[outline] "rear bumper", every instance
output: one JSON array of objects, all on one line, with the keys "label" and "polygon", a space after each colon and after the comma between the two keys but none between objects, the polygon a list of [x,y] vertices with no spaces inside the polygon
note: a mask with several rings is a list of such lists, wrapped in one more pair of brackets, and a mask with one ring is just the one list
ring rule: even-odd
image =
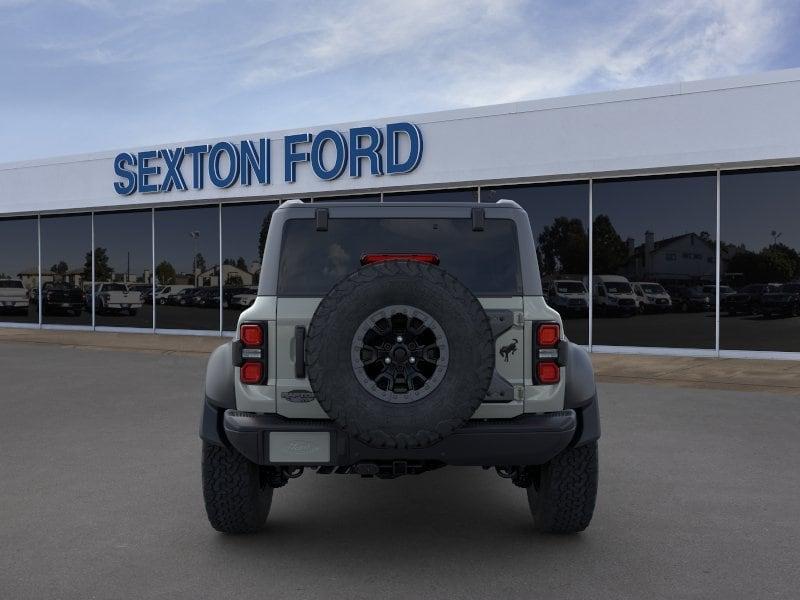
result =
[{"label": "rear bumper", "polygon": [[451,465],[492,466],[503,465],[533,465],[546,463],[571,444],[584,443],[599,436],[596,400],[583,408],[536,415],[524,415],[514,419],[470,421],[456,432],[430,447],[416,449],[372,448],[349,436],[328,420],[290,420],[274,414],[260,414],[218,409],[207,402],[201,434],[206,441],[228,443],[254,463],[265,465],[346,466],[358,463],[404,461],[411,463],[435,462]]}]

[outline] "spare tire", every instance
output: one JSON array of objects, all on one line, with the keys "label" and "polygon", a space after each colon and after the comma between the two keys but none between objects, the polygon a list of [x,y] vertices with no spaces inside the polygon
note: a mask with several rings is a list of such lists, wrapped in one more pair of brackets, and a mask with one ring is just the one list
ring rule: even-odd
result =
[{"label": "spare tire", "polygon": [[494,370],[494,344],[489,320],[480,303],[466,287],[443,269],[427,263],[394,260],[365,266],[335,285],[319,305],[311,321],[306,341],[306,366],[311,387],[322,408],[348,434],[373,447],[390,448],[412,448],[432,445],[454,431],[469,419],[486,396]]}]

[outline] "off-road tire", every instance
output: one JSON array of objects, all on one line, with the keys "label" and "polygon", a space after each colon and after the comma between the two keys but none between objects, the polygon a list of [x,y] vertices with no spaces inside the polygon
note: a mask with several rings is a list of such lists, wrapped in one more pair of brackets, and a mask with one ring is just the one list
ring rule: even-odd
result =
[{"label": "off-road tire", "polygon": [[[466,287],[443,269],[430,264],[410,261],[388,261],[363,267],[338,283],[320,303],[311,321],[306,341],[306,367],[311,388],[324,411],[349,435],[370,446],[381,448],[416,448],[430,446],[453,432],[467,421],[485,398],[494,372],[495,360],[494,341],[489,320],[480,303]],[[425,312],[438,322],[447,338],[449,357],[445,376],[430,393],[415,401],[397,404],[385,401],[369,393],[357,379],[351,357],[355,333],[364,320],[376,311],[391,305],[408,305]]]},{"label": "off-road tire", "polygon": [[579,447],[569,448],[538,469],[534,477],[534,483],[527,488],[528,501],[536,530],[545,533],[557,533],[564,534],[581,532],[589,525],[594,511],[598,482],[598,456],[597,441]]},{"label": "off-road tire", "polygon": [[218,531],[230,534],[254,533],[260,530],[265,523],[271,507],[273,488],[268,485],[266,476],[259,467],[234,450],[224,447],[203,442],[202,455],[202,478],[205,507],[210,524]]}]

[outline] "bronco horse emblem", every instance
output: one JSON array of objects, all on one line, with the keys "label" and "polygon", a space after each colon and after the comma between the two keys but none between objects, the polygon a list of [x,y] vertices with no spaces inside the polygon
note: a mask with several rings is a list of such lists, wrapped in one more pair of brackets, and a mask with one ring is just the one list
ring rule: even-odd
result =
[{"label": "bronco horse emblem", "polygon": [[516,338],[512,338],[512,343],[501,347],[499,351],[505,362],[509,362],[509,355],[512,355],[516,353],[518,340]]}]

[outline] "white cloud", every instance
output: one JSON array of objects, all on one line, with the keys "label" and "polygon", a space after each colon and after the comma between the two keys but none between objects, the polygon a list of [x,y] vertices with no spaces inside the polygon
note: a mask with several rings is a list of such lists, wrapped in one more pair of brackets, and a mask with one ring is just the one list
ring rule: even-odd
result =
[{"label": "white cloud", "polygon": [[656,4],[646,1],[616,7],[616,18],[600,18],[610,3],[602,2],[570,11],[562,5],[561,22],[546,13],[542,3],[532,4],[487,1],[345,4],[323,18],[317,10],[296,21],[292,36],[270,39],[268,58],[244,69],[239,82],[249,89],[336,71],[353,65],[396,64],[388,78],[399,83],[406,94],[443,106],[467,106],[573,93],[594,86],[613,88],[719,76],[758,68],[782,42],[780,6],[767,0],[672,0]]}]

